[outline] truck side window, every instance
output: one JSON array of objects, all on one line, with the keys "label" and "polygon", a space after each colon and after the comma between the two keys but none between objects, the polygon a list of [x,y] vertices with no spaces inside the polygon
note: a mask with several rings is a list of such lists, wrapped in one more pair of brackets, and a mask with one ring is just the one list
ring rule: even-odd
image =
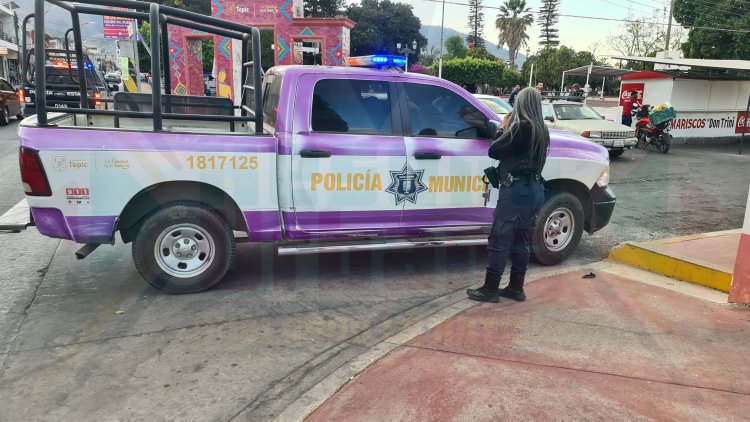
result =
[{"label": "truck side window", "polygon": [[266,78],[271,80],[266,84],[264,86],[263,103],[264,122],[269,125],[275,127],[278,111],[278,106],[280,94],[282,78],[278,76],[268,75]]},{"label": "truck side window", "polygon": [[487,119],[483,113],[465,99],[452,91],[438,86],[409,83],[405,83],[404,87],[407,98],[411,128],[410,136],[425,136],[455,138],[488,138]]},{"label": "truck side window", "polygon": [[392,122],[392,107],[388,82],[372,80],[325,79],[316,83],[314,90],[311,119],[312,130],[322,132],[393,135]]}]

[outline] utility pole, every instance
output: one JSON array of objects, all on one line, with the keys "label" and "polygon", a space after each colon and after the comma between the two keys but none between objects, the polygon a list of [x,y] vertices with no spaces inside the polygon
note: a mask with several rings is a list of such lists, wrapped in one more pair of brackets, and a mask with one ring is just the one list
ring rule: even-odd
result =
[{"label": "utility pole", "polygon": [[445,4],[445,0],[443,0],[442,3],[441,27],[440,44],[440,48],[438,76],[440,78],[442,78],[443,50],[444,48],[444,42],[443,38],[444,30],[444,24]]},{"label": "utility pole", "polygon": [[[673,16],[674,0],[670,0],[670,7],[668,21],[668,25],[666,35],[665,48],[665,52],[668,52],[670,49],[670,43],[671,29]],[[667,57],[666,55],[665,53],[665,57]]]}]

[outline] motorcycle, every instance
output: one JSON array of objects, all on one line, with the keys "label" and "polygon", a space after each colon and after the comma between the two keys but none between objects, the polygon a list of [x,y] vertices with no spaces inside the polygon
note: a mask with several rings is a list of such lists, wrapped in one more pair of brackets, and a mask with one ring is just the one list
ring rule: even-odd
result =
[{"label": "motorcycle", "polygon": [[635,127],[637,140],[635,147],[645,149],[650,145],[654,146],[657,151],[664,153],[669,151],[672,140],[672,136],[669,132],[669,124],[671,120],[664,121],[656,125],[651,125],[650,112],[652,108],[648,104],[644,104],[635,111],[635,116],[637,120]]}]

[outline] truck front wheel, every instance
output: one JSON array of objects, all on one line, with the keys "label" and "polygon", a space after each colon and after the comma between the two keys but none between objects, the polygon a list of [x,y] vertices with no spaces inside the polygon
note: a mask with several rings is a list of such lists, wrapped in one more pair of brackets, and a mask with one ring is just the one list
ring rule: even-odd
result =
[{"label": "truck front wheel", "polygon": [[584,213],[580,200],[573,194],[562,192],[554,192],[548,197],[537,218],[532,237],[532,254],[535,260],[544,265],[553,265],[564,261],[573,251],[579,242],[582,235],[584,222]]},{"label": "truck front wheel", "polygon": [[146,218],[138,231],[132,246],[132,253],[134,264],[144,279],[155,288],[168,293],[178,294],[200,292],[213,286],[221,280],[233,264],[235,253],[235,241],[231,229],[224,219],[215,211],[199,203],[185,202],[177,202],[165,206]]}]

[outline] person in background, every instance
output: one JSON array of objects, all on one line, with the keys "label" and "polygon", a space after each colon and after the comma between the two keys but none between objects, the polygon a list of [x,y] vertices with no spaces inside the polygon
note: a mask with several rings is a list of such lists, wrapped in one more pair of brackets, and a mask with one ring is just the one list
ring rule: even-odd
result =
[{"label": "person in background", "polygon": [[536,87],[535,87],[538,92],[543,95],[542,93],[543,91],[544,86],[542,82],[538,82],[540,83],[537,83]]},{"label": "person in background", "polygon": [[511,107],[514,106],[515,100],[518,93],[521,89],[520,85],[516,85],[511,93],[509,98],[508,103]]},{"label": "person in background", "polygon": [[622,124],[630,127],[632,124],[632,118],[633,110],[637,109],[640,105],[638,98],[639,95],[637,91],[632,91],[629,97],[624,100],[622,112]]},{"label": "person in background", "polygon": [[[541,176],[545,163],[550,138],[548,129],[544,123],[541,103],[542,97],[538,91],[532,88],[526,88],[519,92],[515,106],[504,122],[502,135],[489,146],[488,157],[501,161],[496,171],[499,181],[499,190],[498,199],[488,240],[488,265],[486,271],[484,285],[478,289],[467,289],[467,295],[471,300],[498,303],[501,296],[518,301],[527,300],[523,288],[530,255],[529,246],[535,220],[544,202],[544,188],[541,182]],[[512,262],[509,283],[503,290],[498,289],[509,256]]]}]

